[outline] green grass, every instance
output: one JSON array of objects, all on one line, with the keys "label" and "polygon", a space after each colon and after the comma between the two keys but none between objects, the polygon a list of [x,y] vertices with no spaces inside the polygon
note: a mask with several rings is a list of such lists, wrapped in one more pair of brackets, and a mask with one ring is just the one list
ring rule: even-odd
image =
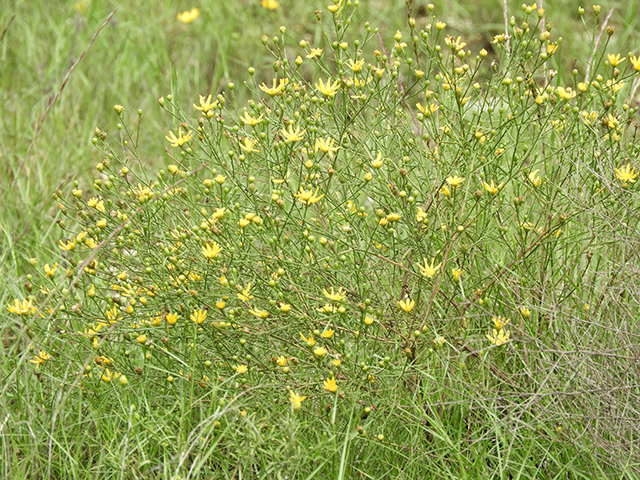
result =
[{"label": "green grass", "polygon": [[[562,143],[551,128],[544,137],[531,119],[523,120],[523,129],[504,130],[505,141],[520,139],[532,157],[520,158],[515,150],[512,163],[466,173],[468,186],[480,172],[488,178],[525,179],[531,162],[543,161],[550,186],[545,195],[508,189],[504,195],[527,195],[527,215],[510,204],[478,213],[463,245],[441,242],[436,232],[427,239],[465,264],[466,297],[454,289],[431,300],[437,320],[418,352],[403,358],[404,343],[390,335],[394,357],[378,374],[377,387],[348,390],[347,381],[362,374],[355,362],[342,380],[348,398],[322,396],[315,387],[322,369],[307,360],[300,367],[316,376],[295,376],[295,388],[309,396],[298,415],[288,413],[286,390],[294,380],[278,374],[251,377],[249,389],[228,372],[210,389],[176,375],[178,368],[199,376],[207,371],[200,360],[220,355],[221,344],[235,349],[241,339],[249,341],[243,351],[261,359],[273,345],[302,352],[297,333],[316,326],[300,310],[287,330],[246,335],[240,332],[194,347],[190,328],[180,332],[173,356],[146,363],[132,329],[114,334],[110,345],[96,353],[78,332],[107,309],[84,298],[87,310],[64,321],[13,316],[3,306],[38,290],[42,283],[28,259],[69,266],[56,244],[76,219],[65,217],[56,205],[58,187],[72,212],[68,193],[74,186],[91,191],[97,163],[111,150],[116,152],[112,174],[124,163],[146,180],[179,159],[191,170],[201,166],[167,146],[164,136],[182,121],[193,122],[193,104],[199,94],[228,94],[231,81],[239,109],[255,96],[244,85],[248,66],[254,66],[256,83],[273,79],[273,58],[260,42],[263,33],[271,39],[284,24],[291,53],[301,38],[320,46],[323,33],[313,12],[320,8],[327,23],[327,2],[284,2],[272,13],[255,1],[202,3],[200,18],[189,25],[176,22],[176,13],[195,6],[180,2],[89,2],[83,14],[70,2],[30,1],[0,9],[0,200],[0,276],[6,285],[0,296],[0,476],[11,478],[484,478],[638,478],[638,329],[637,199],[624,197],[602,163],[617,167],[620,152],[595,160],[596,140]],[[347,284],[361,271],[380,276],[378,286],[364,292],[383,318],[403,322],[394,309],[404,271],[373,255],[366,271],[369,236],[364,235],[340,256],[330,256],[332,274],[291,262],[289,280],[309,297],[313,286]],[[569,84],[574,67],[582,79],[592,50],[593,12],[586,4],[585,28],[573,2],[565,0],[544,5],[554,38],[562,37],[558,84]],[[447,33],[464,38],[474,57],[482,47],[489,51],[487,62],[500,58],[490,41],[504,30],[502,6],[498,1],[436,4],[435,14],[447,23]],[[408,8],[420,28],[430,21],[425,2],[362,1],[347,35],[349,43],[362,36],[364,21],[378,28],[390,53],[395,30],[407,31]],[[357,185],[360,148],[383,145],[391,152],[382,171],[405,154],[407,130],[376,136],[366,122],[353,121],[358,134],[353,161],[335,174],[344,181],[343,200],[323,199],[335,211],[344,211],[347,198],[367,206],[368,196]],[[637,53],[640,2],[603,2],[600,21],[615,7],[608,25],[616,27],[605,53]],[[485,316],[516,309],[527,300],[539,307],[524,326],[513,320],[519,344],[510,350],[487,349]],[[531,245],[532,233],[499,233],[501,224],[557,217],[568,212],[572,222],[558,247]],[[465,153],[466,140],[452,140],[439,166],[410,155],[417,184],[434,186],[429,181],[469,168],[451,152]],[[116,351],[131,386],[85,381],[77,366],[94,365],[93,355]],[[244,210],[263,206],[249,195],[247,177],[256,174],[259,192],[271,173],[265,164],[253,171],[238,163],[233,180]],[[181,216],[187,210],[196,218],[198,202],[193,192],[182,210],[168,201],[165,222],[153,218],[158,231],[191,227]],[[406,265],[405,244],[422,256],[426,241],[410,232],[384,253],[398,265]],[[209,172],[212,165],[229,175],[223,156],[236,144],[222,139],[219,152],[197,144]],[[347,341],[357,358],[375,369],[386,346]],[[50,342],[58,360],[55,369],[34,370],[30,360],[44,342]],[[431,224],[456,224],[458,211],[443,201]],[[474,275],[493,285],[480,307],[472,300]],[[451,344],[444,351],[428,352],[436,326]],[[580,186],[596,178],[609,189],[601,195],[580,193]],[[324,127],[333,133],[348,124],[350,116],[336,114],[335,125],[325,118]],[[135,150],[124,148],[117,123],[130,129]],[[393,207],[395,201],[382,181],[372,190]],[[184,183],[202,196],[203,171]],[[110,146],[91,143],[96,126],[105,131]],[[84,52],[56,104],[47,103],[59,93],[66,74]],[[258,264],[257,252],[247,252],[242,261],[248,272]],[[302,233],[290,228],[300,241],[287,248],[304,258]],[[265,282],[254,286],[258,300],[270,298]],[[416,290],[426,303],[432,288],[416,282]],[[187,320],[192,304],[171,303]],[[90,46],[93,35],[117,6],[118,10]],[[509,15],[522,16],[521,4],[509,2]],[[175,100],[162,109],[157,99],[170,93]],[[318,306],[307,298],[297,300],[311,313]],[[119,268],[118,261],[106,253],[101,263]],[[269,230],[256,234],[257,241],[269,245]],[[115,103],[126,107],[120,120],[112,111]],[[366,55],[380,46],[376,36],[367,46]],[[168,259],[149,253],[153,266]],[[303,71],[303,80],[315,82],[312,70]],[[365,207],[370,220],[377,217],[373,208]],[[138,381],[136,366],[146,368]],[[168,173],[161,187],[172,184]],[[400,175],[389,176],[400,185]]]}]

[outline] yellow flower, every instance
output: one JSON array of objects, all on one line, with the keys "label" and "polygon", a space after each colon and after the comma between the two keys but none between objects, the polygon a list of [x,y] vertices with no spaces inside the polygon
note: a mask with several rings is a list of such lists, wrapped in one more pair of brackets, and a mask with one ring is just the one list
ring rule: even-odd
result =
[{"label": "yellow flower", "polygon": [[243,143],[239,144],[240,148],[246,152],[248,153],[259,152],[259,150],[254,148],[257,142],[247,137],[245,137]]},{"label": "yellow flower", "polygon": [[506,34],[502,33],[504,34],[495,35],[492,42],[490,43],[495,44],[496,44],[504,42],[507,38]]},{"label": "yellow flower", "polygon": [[434,104],[427,104],[423,107],[421,103],[417,103],[416,106],[424,115],[426,117],[428,117],[433,113],[439,109],[439,106]]},{"label": "yellow flower", "polygon": [[211,104],[212,95],[210,94],[206,99],[201,95],[199,95],[199,98],[200,106],[193,104],[194,107],[199,110],[206,114],[208,112],[213,109],[218,105],[218,101],[217,100],[212,103]]},{"label": "yellow flower", "polygon": [[169,132],[169,136],[164,136],[170,143],[172,147],[176,147],[181,146],[193,137],[192,132],[188,132],[184,137],[179,127],[179,133],[177,138],[172,131]]},{"label": "yellow flower", "polygon": [[635,183],[636,179],[639,174],[635,172],[635,168],[632,168],[629,162],[627,165],[622,167],[619,169],[615,169],[616,177],[622,182],[622,186],[625,187],[627,186],[627,183]]},{"label": "yellow flower", "polygon": [[200,10],[201,9],[193,7],[190,11],[185,11],[181,13],[178,14],[176,18],[180,21],[184,23],[190,23],[200,16]]},{"label": "yellow flower", "polygon": [[168,315],[167,313],[166,319],[167,323],[171,325],[174,325],[180,317],[177,313],[169,313]]},{"label": "yellow flower", "polygon": [[336,393],[338,388],[334,377],[329,378],[331,379],[325,379],[323,382],[323,388],[328,391],[332,393]]},{"label": "yellow flower", "polygon": [[319,347],[314,350],[314,354],[319,357],[321,357],[325,355],[326,351],[324,348],[320,347]]},{"label": "yellow flower", "polygon": [[317,308],[317,311],[324,313],[328,315],[336,312],[337,308],[333,305],[329,303],[326,303],[325,305],[319,308]]},{"label": "yellow flower", "polygon": [[636,57],[637,56],[633,56],[629,58],[635,71],[639,71],[640,73],[640,56]]},{"label": "yellow flower", "polygon": [[248,371],[248,367],[245,365],[237,365],[235,368],[236,372],[239,374],[244,374]]},{"label": "yellow flower", "polygon": [[368,316],[366,316],[364,320],[365,325],[369,326],[373,324],[374,323],[374,319]]},{"label": "yellow flower", "polygon": [[7,308],[9,312],[14,313],[18,315],[26,315],[34,313],[37,309],[32,305],[32,301],[28,299],[24,299],[21,301],[16,298],[13,305],[7,303]]},{"label": "yellow flower", "polygon": [[619,124],[619,120],[611,115],[612,114],[608,114],[608,116],[605,122],[608,126],[611,129],[615,129],[617,128]]},{"label": "yellow flower", "polygon": [[278,8],[279,4],[280,3],[276,0],[261,0],[261,6],[265,8],[270,10],[274,10]]},{"label": "yellow flower", "polygon": [[244,110],[244,115],[240,117],[240,121],[241,120],[247,125],[251,125],[249,126],[253,127],[262,122],[263,116],[262,114],[257,118],[250,116],[247,110]]},{"label": "yellow flower", "polygon": [[294,194],[294,197],[298,198],[299,201],[307,206],[318,202],[324,195],[317,196],[319,188],[317,188],[315,193],[312,192],[312,190],[306,191],[301,187],[299,192],[296,194]]},{"label": "yellow flower", "polygon": [[97,357],[99,356],[94,357],[94,362],[99,365],[104,366],[108,366],[113,364],[114,360],[115,359],[107,357],[103,355],[104,356]]},{"label": "yellow flower", "polygon": [[417,207],[416,212],[416,221],[419,223],[421,223],[427,219],[427,214],[421,207]]},{"label": "yellow flower", "polygon": [[143,187],[139,182],[137,186],[130,191],[135,194],[140,202],[145,202],[154,196],[155,192],[149,187]]},{"label": "yellow flower", "polygon": [[494,329],[492,331],[493,335],[487,334],[486,337],[490,340],[493,345],[499,346],[509,342],[510,332],[506,332],[502,329],[498,330]]},{"label": "yellow flower", "polygon": [[345,298],[346,296],[346,291],[342,289],[342,287],[339,288],[337,292],[334,292],[334,287],[331,287],[330,292],[329,292],[325,289],[323,289],[323,293],[325,297],[332,301],[338,302]]},{"label": "yellow flower", "polygon": [[57,269],[58,263],[56,262],[53,267],[50,267],[49,264],[45,264],[44,269],[46,276],[50,278],[53,278]]},{"label": "yellow flower", "polygon": [[485,190],[491,194],[494,195],[498,193],[500,188],[502,187],[502,184],[496,187],[493,180],[491,180],[491,184],[489,184],[483,181],[482,184]]},{"label": "yellow flower", "polygon": [[315,154],[320,150],[325,153],[331,158],[333,158],[333,152],[337,151],[340,147],[334,147],[335,140],[331,138],[326,139],[328,140],[320,139],[316,139],[315,148]]},{"label": "yellow flower", "polygon": [[199,325],[202,324],[207,317],[207,313],[205,310],[199,309],[198,310],[194,309],[193,313],[190,315],[190,319],[195,323]]},{"label": "yellow flower", "polygon": [[510,320],[500,316],[496,317],[493,317],[492,319],[494,323],[496,328],[499,330],[503,329],[503,327],[510,323]]},{"label": "yellow flower", "polygon": [[327,8],[332,14],[335,14],[342,8],[344,0],[341,0],[337,3],[335,3],[331,5],[328,5]]},{"label": "yellow flower", "polygon": [[555,127],[556,131],[561,132],[564,130],[565,126],[565,121],[563,120],[552,120],[552,125]]},{"label": "yellow flower", "polygon": [[357,73],[361,71],[363,67],[365,62],[363,58],[355,62],[351,59],[349,59],[346,64],[346,66],[350,68],[354,73]]},{"label": "yellow flower", "polygon": [[415,305],[415,301],[408,298],[405,299],[397,302],[399,308],[408,313],[413,309]]},{"label": "yellow flower", "polygon": [[534,227],[534,225],[530,222],[523,222],[521,226],[525,231],[529,231],[533,229]]},{"label": "yellow flower", "polygon": [[535,187],[539,187],[541,185],[542,179],[542,178],[537,175],[540,170],[539,169],[529,173],[528,177],[530,181]]},{"label": "yellow flower", "polygon": [[459,36],[455,40],[453,36],[448,36],[445,38],[445,42],[453,51],[457,52],[466,46],[466,42],[461,42],[461,37]]},{"label": "yellow flower", "polygon": [[616,81],[613,79],[611,79],[606,82],[605,87],[612,90],[616,95],[623,87],[624,87],[625,83],[621,81]]},{"label": "yellow flower", "polygon": [[310,52],[307,56],[306,54],[306,58],[311,59],[322,57],[323,49],[319,48],[311,48]]},{"label": "yellow flower", "polygon": [[239,299],[246,302],[254,298],[250,293],[251,283],[248,283],[247,287],[242,292],[237,294],[238,299]]},{"label": "yellow flower", "polygon": [[107,320],[108,320],[110,325],[116,323],[123,318],[120,314],[118,308],[114,305],[112,309],[108,310],[105,312]]},{"label": "yellow flower", "polygon": [[89,207],[94,208],[103,213],[106,211],[103,200],[100,200],[96,197],[92,197],[87,203]]},{"label": "yellow flower", "polygon": [[259,310],[255,311],[253,310],[249,310],[250,313],[255,316],[262,319],[266,319],[267,318],[269,314],[267,311],[263,310]]},{"label": "yellow flower", "polygon": [[530,317],[531,313],[530,309],[524,306],[520,308],[520,311],[524,318],[527,319]]},{"label": "yellow flower", "polygon": [[147,341],[147,336],[143,334],[139,336],[138,336],[136,340],[138,343],[143,344]]},{"label": "yellow flower", "polygon": [[275,359],[276,363],[281,367],[285,367],[287,363],[287,358],[281,355]]},{"label": "yellow flower", "polygon": [[454,189],[458,187],[461,183],[465,181],[465,178],[454,175],[456,176],[451,176],[446,178],[446,182]]},{"label": "yellow flower", "polygon": [[273,79],[272,87],[267,87],[264,81],[259,87],[261,90],[268,94],[272,97],[281,93],[288,81],[287,79],[280,79],[276,87],[276,79]]},{"label": "yellow flower", "polygon": [[626,60],[626,58],[620,58],[620,54],[615,54],[617,55],[612,54],[608,54],[607,57],[611,66],[616,67]]},{"label": "yellow flower", "polygon": [[592,124],[596,121],[598,114],[598,112],[593,111],[589,112],[585,111],[581,111],[580,114],[584,123],[587,125],[591,125]]},{"label": "yellow flower", "polygon": [[334,97],[338,90],[340,85],[340,81],[336,80],[332,85],[330,79],[328,79],[326,85],[321,78],[316,85],[315,83],[316,88],[324,95],[328,97]]},{"label": "yellow flower", "polygon": [[113,373],[107,368],[105,368],[104,372],[101,378],[104,382],[109,382],[113,379],[116,379],[122,375],[118,372],[113,372]]},{"label": "yellow flower", "polygon": [[306,345],[310,348],[314,346],[315,344],[315,340],[312,333],[310,333],[310,335],[307,339],[301,332],[300,334],[301,338],[305,341]]},{"label": "yellow flower", "polygon": [[59,248],[66,251],[73,251],[76,245],[76,238],[72,238],[74,239],[72,241],[68,241],[65,243],[62,242],[62,240],[59,240]]},{"label": "yellow flower", "polygon": [[383,164],[382,153],[380,152],[378,152],[376,159],[371,162],[372,166],[377,169],[381,168],[382,164]]},{"label": "yellow flower", "polygon": [[204,257],[210,260],[214,259],[219,253],[220,252],[222,248],[215,242],[212,243],[214,244],[208,244],[202,247],[202,253]]},{"label": "yellow flower", "polygon": [[424,266],[419,263],[416,264],[419,268],[423,276],[431,278],[435,275],[442,264],[440,263],[436,266],[434,266],[435,260],[433,257],[431,264],[427,264],[427,260],[428,259],[424,258]]},{"label": "yellow flower", "polygon": [[292,407],[294,411],[297,411],[301,409],[301,403],[308,397],[304,397],[297,394],[292,391],[290,391],[290,402],[292,403]]},{"label": "yellow flower", "polygon": [[567,101],[568,101],[575,97],[576,96],[576,92],[570,87],[565,88],[560,86],[558,87],[557,87],[556,91],[561,98]]},{"label": "yellow flower", "polygon": [[299,126],[296,127],[295,132],[292,125],[289,125],[288,130],[282,129],[281,132],[284,137],[286,141],[295,142],[303,140],[306,129],[301,131]]},{"label": "yellow flower", "polygon": [[321,334],[322,337],[328,339],[332,337],[334,333],[334,330],[332,329],[328,329],[324,331]]},{"label": "yellow flower", "polygon": [[448,197],[452,196],[451,195],[451,192],[449,188],[445,185],[441,188],[440,193]]},{"label": "yellow flower", "polygon": [[462,274],[462,270],[453,268],[452,271],[453,280],[456,282],[460,281],[461,276]]},{"label": "yellow flower", "polygon": [[446,27],[446,23],[441,21],[437,21],[435,25],[438,30],[442,30]]}]

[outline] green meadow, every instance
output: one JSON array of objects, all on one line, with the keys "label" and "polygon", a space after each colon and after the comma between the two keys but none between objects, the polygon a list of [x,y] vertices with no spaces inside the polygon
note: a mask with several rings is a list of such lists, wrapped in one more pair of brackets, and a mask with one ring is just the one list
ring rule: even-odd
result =
[{"label": "green meadow", "polygon": [[0,276],[0,477],[37,479],[492,478],[640,478],[640,396],[640,264],[639,173],[640,1],[581,5],[568,0],[525,5],[513,2],[340,0],[336,2],[258,0],[183,2],[49,1],[6,2],[0,11]]}]

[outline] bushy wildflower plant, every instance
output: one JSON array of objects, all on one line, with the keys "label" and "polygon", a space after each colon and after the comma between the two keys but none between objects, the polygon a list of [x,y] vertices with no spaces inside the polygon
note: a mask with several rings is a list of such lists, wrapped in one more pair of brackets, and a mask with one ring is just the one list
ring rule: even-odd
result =
[{"label": "bushy wildflower plant", "polygon": [[[240,445],[264,445],[274,459],[294,455],[291,472],[363,472],[375,476],[404,469],[424,473],[437,466],[489,474],[525,438],[536,438],[533,452],[559,473],[563,454],[545,456],[555,446],[585,435],[618,445],[615,436],[637,439],[637,426],[595,426],[571,413],[576,403],[600,402],[606,389],[611,408],[622,408],[628,393],[612,391],[614,379],[633,384],[625,351],[638,338],[631,325],[637,312],[638,145],[631,99],[636,92],[640,60],[607,53],[608,32],[590,62],[590,78],[566,70],[560,63],[560,42],[536,5],[523,6],[523,13],[491,41],[494,52],[473,51],[434,14],[425,26],[409,19],[407,29],[383,40],[367,23],[361,33],[348,30],[359,1],[343,1],[316,15],[323,33],[317,44],[294,40],[283,26],[277,36],[262,39],[274,67],[261,73],[250,67],[245,85],[252,99],[239,106],[232,83],[218,95],[202,92],[193,105],[182,105],[170,94],[158,100],[173,123],[166,128],[166,166],[150,178],[137,151],[135,129],[116,105],[117,134],[96,129],[94,143],[103,155],[93,184],[57,192],[61,215],[60,258],[54,266],[35,259],[31,293],[7,306],[8,314],[28,324],[34,338],[24,360],[59,403],[82,395],[88,404],[107,404],[125,431],[138,411],[177,473],[222,469],[221,450],[254,473],[260,471],[260,448],[245,456]],[[332,457],[314,457],[309,438],[319,446],[333,445]],[[401,451],[406,467],[384,461],[388,449]],[[295,445],[303,438],[308,452],[302,456]],[[174,417],[174,422],[153,423],[157,416]],[[615,469],[624,455],[606,460]],[[474,463],[481,454],[496,461]],[[594,447],[594,459],[605,455]]]}]

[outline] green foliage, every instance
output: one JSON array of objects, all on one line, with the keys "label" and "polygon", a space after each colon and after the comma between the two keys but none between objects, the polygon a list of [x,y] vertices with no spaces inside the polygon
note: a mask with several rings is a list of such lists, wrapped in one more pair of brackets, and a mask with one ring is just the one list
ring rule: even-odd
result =
[{"label": "green foliage", "polygon": [[561,65],[559,42],[536,6],[523,6],[522,14],[484,48],[473,51],[426,7],[426,25],[409,19],[407,28],[384,37],[361,19],[358,1],[331,6],[318,15],[314,40],[294,40],[285,27],[263,43],[272,68],[268,77],[250,67],[244,88],[234,84],[187,104],[177,92],[158,98],[165,122],[167,163],[154,171],[146,159],[142,113],[117,105],[110,129],[95,128],[93,141],[100,158],[93,183],[57,190],[61,235],[58,261],[33,257],[24,293],[7,305],[8,320],[3,393],[6,468],[36,477],[205,478],[385,478],[595,477],[633,474],[640,461],[634,446],[638,439],[636,343],[639,282],[636,110],[632,103],[638,84],[639,58],[614,56],[607,47],[612,36],[593,23],[590,67],[571,71]]}]

